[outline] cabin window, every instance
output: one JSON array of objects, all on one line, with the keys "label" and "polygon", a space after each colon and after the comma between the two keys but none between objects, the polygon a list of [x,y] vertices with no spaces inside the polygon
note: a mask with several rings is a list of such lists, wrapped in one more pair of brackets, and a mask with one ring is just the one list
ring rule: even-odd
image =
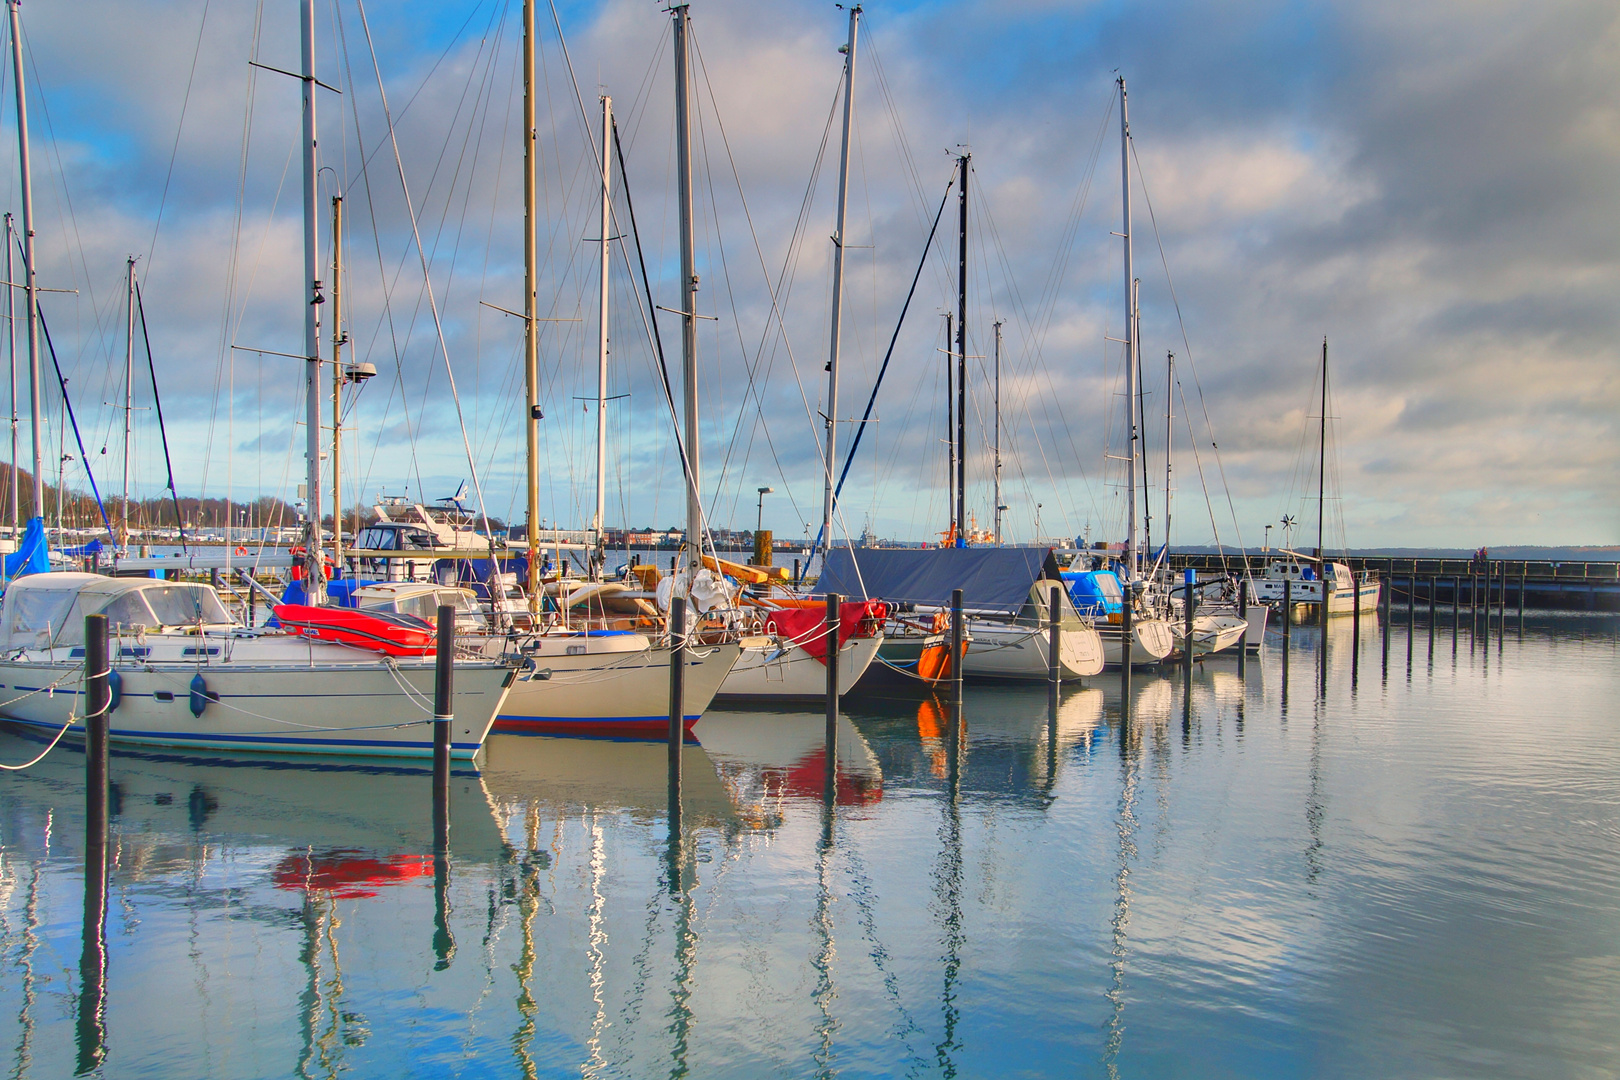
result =
[{"label": "cabin window", "polygon": [[209,624],[229,623],[231,620],[213,591],[205,586],[187,585],[167,585],[142,590],[142,595],[149,604],[158,624],[169,626],[188,625],[198,622]]},{"label": "cabin window", "polygon": [[[60,630],[77,594],[68,589],[20,589],[13,587],[6,596],[5,605],[7,637],[13,647],[34,644],[24,639]],[[42,639],[37,643],[44,644],[46,640]]]},{"label": "cabin window", "polygon": [[158,625],[157,620],[141,594],[137,592],[118,597],[104,609],[103,613],[107,619],[110,629],[114,632],[133,630],[138,627],[150,627]]},{"label": "cabin window", "polygon": [[361,531],[355,547],[359,549],[374,550],[398,550],[398,530],[385,528],[367,527]]}]

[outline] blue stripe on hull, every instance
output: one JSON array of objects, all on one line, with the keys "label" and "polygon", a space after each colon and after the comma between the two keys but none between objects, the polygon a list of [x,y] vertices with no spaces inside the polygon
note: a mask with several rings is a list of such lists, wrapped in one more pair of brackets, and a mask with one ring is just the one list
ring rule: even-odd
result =
[{"label": "blue stripe on hull", "polygon": [[[432,757],[433,749],[432,741],[390,741],[355,739],[212,734],[195,734],[183,732],[150,732],[115,729],[109,731],[110,738],[122,742],[215,749],[256,749],[317,753],[345,753],[374,756]],[[451,742],[451,753],[454,758],[471,759],[480,747],[479,743]],[[59,725],[5,717],[6,722],[52,732],[58,730]],[[83,736],[82,724],[69,727],[69,733]]]}]

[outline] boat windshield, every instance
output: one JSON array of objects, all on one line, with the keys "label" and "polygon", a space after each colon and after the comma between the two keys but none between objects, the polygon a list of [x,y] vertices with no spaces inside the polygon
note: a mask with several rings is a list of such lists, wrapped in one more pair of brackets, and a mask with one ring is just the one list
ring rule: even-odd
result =
[{"label": "boat windshield", "polygon": [[155,625],[188,625],[200,622],[207,624],[220,624],[232,621],[212,589],[201,585],[172,584],[144,589],[140,594],[150,607],[155,619]]},{"label": "boat windshield", "polygon": [[36,644],[45,644],[51,635],[61,628],[76,595],[71,589],[11,589],[5,597],[6,635],[8,641],[13,647],[32,643],[27,640],[34,637]]},{"label": "boat windshield", "polygon": [[368,527],[361,531],[354,545],[354,549],[375,550],[398,550],[399,529]]}]

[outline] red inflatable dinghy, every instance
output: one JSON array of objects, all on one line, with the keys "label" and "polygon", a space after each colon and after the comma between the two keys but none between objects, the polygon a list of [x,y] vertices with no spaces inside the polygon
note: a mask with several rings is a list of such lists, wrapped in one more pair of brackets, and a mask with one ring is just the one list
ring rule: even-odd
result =
[{"label": "red inflatable dinghy", "polygon": [[430,656],[436,654],[436,627],[431,623],[412,615],[362,609],[286,604],[274,608],[277,621],[291,633],[327,642],[353,646],[396,656]]}]

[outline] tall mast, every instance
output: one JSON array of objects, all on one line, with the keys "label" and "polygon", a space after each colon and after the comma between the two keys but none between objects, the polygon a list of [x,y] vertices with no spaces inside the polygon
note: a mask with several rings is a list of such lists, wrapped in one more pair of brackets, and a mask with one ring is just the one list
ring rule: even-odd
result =
[{"label": "tall mast", "polygon": [[1322,350],[1321,395],[1321,413],[1319,425],[1319,474],[1318,497],[1318,522],[1316,556],[1319,560],[1323,558],[1325,548],[1324,543],[1325,449],[1325,437],[1327,412],[1328,338],[1324,337]]},{"label": "tall mast", "polygon": [[688,23],[688,4],[679,4],[671,9],[674,17],[675,104],[676,108],[676,164],[680,218],[680,244],[683,383],[685,406],[684,442],[686,473],[686,528],[688,565],[693,577],[701,567],[702,511],[700,496],[700,456],[697,397],[696,319],[696,295],[699,284],[694,262],[693,201],[690,135],[689,64],[687,53]]},{"label": "tall mast", "polygon": [[1166,433],[1165,488],[1163,537],[1165,544],[1169,543],[1171,520],[1172,464],[1173,420],[1174,352],[1167,352]]},{"label": "tall mast", "polygon": [[135,259],[132,254],[127,261],[126,391],[124,404],[122,486],[122,501],[120,515],[120,535],[116,538],[119,548],[127,548],[129,533],[131,422],[133,407],[132,381],[133,377],[133,339],[135,308]]},{"label": "tall mast", "polygon": [[609,299],[611,192],[612,98],[604,93],[601,98],[602,138],[601,179],[598,353],[598,374],[596,408],[596,470],[595,507],[592,525],[595,554],[592,561],[593,572],[600,574],[605,522],[606,445],[606,410],[608,379],[609,319]]},{"label": "tall mast", "polygon": [[844,89],[842,141],[837,187],[837,204],[833,254],[830,348],[829,354],[827,402],[825,420],[824,495],[821,535],[824,550],[831,550],[835,485],[834,479],[838,400],[838,386],[841,334],[841,314],[850,141],[853,112],[853,90],[859,17],[862,10],[858,3],[851,7],[849,14],[848,41],[842,50],[846,55]]},{"label": "tall mast", "polygon": [[1003,510],[1001,480],[1002,465],[999,440],[1000,420],[999,404],[1000,390],[1000,370],[1002,335],[1001,330],[1003,323],[998,319],[994,324],[994,452],[993,456],[994,498],[994,538],[997,546],[1002,545],[1002,516]]},{"label": "tall mast", "polygon": [[956,516],[957,524],[956,547],[965,547],[967,532],[965,505],[965,445],[967,285],[968,203],[968,181],[971,153],[965,153],[959,157],[959,225],[958,308],[956,334],[957,369],[956,462]]},{"label": "tall mast", "polygon": [[31,172],[23,59],[20,41],[20,0],[8,0],[12,37],[23,223],[26,323],[29,365],[30,405],[33,469],[33,517],[44,517],[44,491],[42,413],[39,356],[38,308]]},{"label": "tall mast", "polygon": [[1147,422],[1145,407],[1145,379],[1140,353],[1140,278],[1132,282],[1132,338],[1137,343],[1135,379],[1137,390],[1135,405],[1137,415],[1133,425],[1138,434],[1143,534],[1143,563],[1149,565],[1153,557],[1151,523],[1151,485],[1146,438]]},{"label": "tall mast", "polygon": [[332,284],[331,288],[332,314],[332,437],[331,460],[334,526],[333,535],[333,562],[341,566],[343,530],[343,507],[341,477],[341,433],[342,391],[345,375],[341,358],[342,348],[348,341],[342,318],[342,195],[333,195],[332,200]]},{"label": "tall mast", "polygon": [[18,474],[18,426],[16,346],[13,275],[13,215],[8,212],[4,217],[6,256],[8,351],[10,375],[10,440],[9,515],[13,538],[17,540],[20,514],[20,482]]},{"label": "tall mast", "polygon": [[1137,574],[1138,559],[1136,525],[1137,511],[1136,472],[1139,433],[1136,417],[1136,377],[1137,345],[1130,189],[1129,143],[1130,139],[1125,78],[1118,78],[1121,118],[1122,220],[1125,320],[1127,341],[1125,393],[1129,428],[1127,467],[1127,512],[1126,571],[1128,580],[1134,580]]},{"label": "tall mast", "polygon": [[946,359],[947,391],[946,399],[947,409],[946,426],[949,451],[947,477],[948,494],[947,503],[947,515],[951,520],[950,536],[954,539],[959,531],[959,524],[955,517],[955,484],[957,449],[954,420],[955,416],[955,374],[952,362],[954,358],[953,314],[947,310],[945,314],[946,344],[944,351]]},{"label": "tall mast", "polygon": [[314,0],[301,0],[303,209],[304,261],[306,288],[304,347],[307,359],[305,382],[306,418],[306,493],[308,516],[304,584],[309,604],[320,604],[325,597],[322,551],[321,408],[324,396],[321,380],[320,305],[325,302],[320,274],[317,229],[317,134],[315,109]]},{"label": "tall mast", "polygon": [[541,412],[539,403],[536,221],[537,217],[537,156],[535,43],[536,39],[534,0],[525,0],[523,7],[523,174],[524,210],[523,239],[525,269],[524,300],[524,362],[526,393],[524,425],[526,440],[526,490],[528,559],[528,600],[531,617],[539,612],[539,481],[537,427]]}]

